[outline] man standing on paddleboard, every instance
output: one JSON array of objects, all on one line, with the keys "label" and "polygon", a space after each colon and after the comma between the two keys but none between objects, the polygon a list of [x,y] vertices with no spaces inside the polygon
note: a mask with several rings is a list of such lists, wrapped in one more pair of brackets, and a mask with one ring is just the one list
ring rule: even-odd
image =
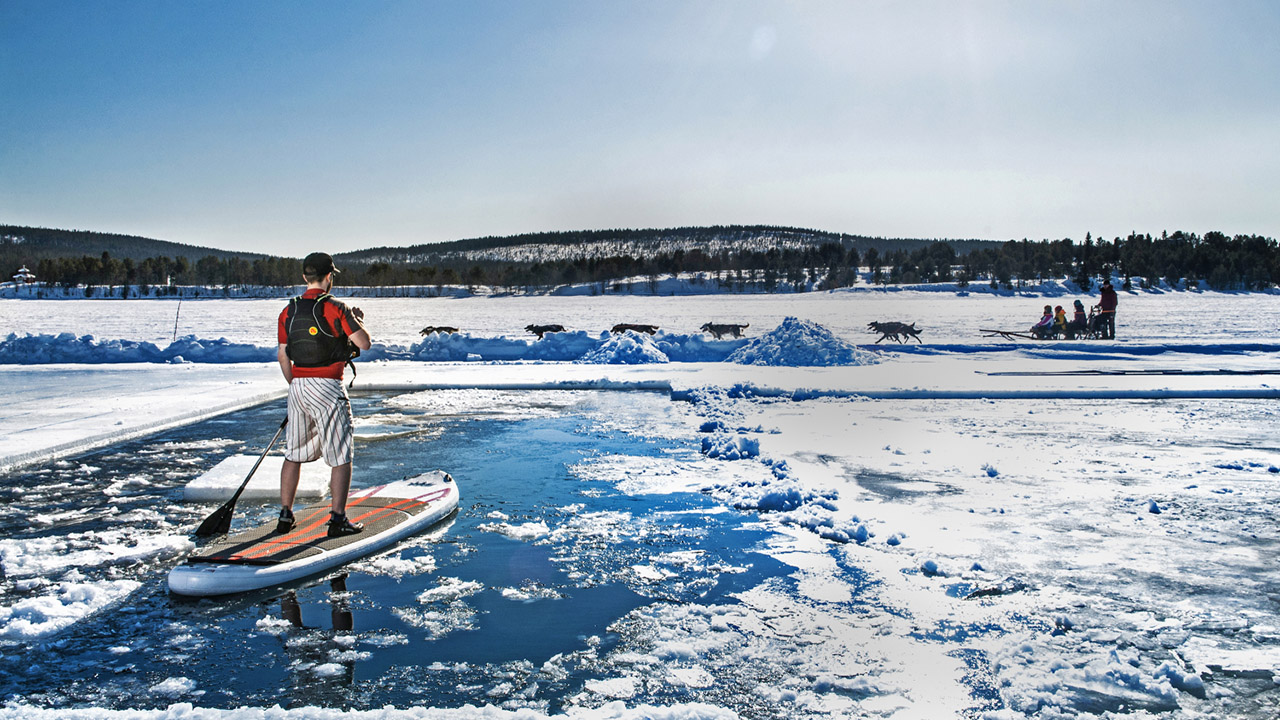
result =
[{"label": "man standing on paddleboard", "polygon": [[359,308],[351,308],[329,295],[337,269],[330,255],[316,251],[303,260],[303,277],[308,287],[303,295],[292,299],[278,318],[278,360],[284,377],[290,384],[287,404],[288,424],[286,457],[281,472],[281,510],[276,532],[287,533],[296,524],[292,509],[299,481],[301,464],[322,458],[330,468],[331,509],[327,533],[330,538],[360,533],[364,525],[349,520],[344,513],[351,482],[354,442],[351,407],[343,382],[345,364],[360,351],[371,348],[371,339],[362,324],[363,314]]}]

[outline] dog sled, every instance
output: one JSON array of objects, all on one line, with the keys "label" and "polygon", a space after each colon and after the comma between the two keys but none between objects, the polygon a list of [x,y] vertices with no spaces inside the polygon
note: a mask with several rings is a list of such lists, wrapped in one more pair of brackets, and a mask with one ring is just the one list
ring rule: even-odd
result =
[{"label": "dog sled", "polygon": [[986,337],[998,337],[1012,341],[1020,339],[1037,341],[1046,340],[1054,340],[1105,339],[1101,313],[1091,312],[1083,328],[1070,324],[1064,329],[1060,329],[1056,326],[1051,326],[1041,333],[1034,329],[1026,331],[991,329],[979,329]]}]

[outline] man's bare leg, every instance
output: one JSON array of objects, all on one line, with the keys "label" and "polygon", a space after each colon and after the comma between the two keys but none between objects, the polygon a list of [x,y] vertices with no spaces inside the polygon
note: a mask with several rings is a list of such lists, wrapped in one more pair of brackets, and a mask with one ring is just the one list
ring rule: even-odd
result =
[{"label": "man's bare leg", "polygon": [[280,496],[282,507],[291,509],[294,502],[299,483],[301,463],[285,460],[282,466],[280,480]]},{"label": "man's bare leg", "polygon": [[351,481],[352,463],[348,462],[331,468],[330,488],[332,512],[338,515],[345,515],[345,509]]}]

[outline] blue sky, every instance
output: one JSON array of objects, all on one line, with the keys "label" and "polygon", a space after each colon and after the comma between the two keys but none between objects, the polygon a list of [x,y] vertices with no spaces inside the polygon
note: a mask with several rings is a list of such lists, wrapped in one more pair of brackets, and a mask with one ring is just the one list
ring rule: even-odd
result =
[{"label": "blue sky", "polygon": [[0,20],[0,222],[120,232],[230,249],[293,255],[548,230],[767,223],[891,237],[1078,239],[1175,229],[1280,235],[1280,2],[755,2],[747,0],[680,2],[361,2],[3,1]]}]

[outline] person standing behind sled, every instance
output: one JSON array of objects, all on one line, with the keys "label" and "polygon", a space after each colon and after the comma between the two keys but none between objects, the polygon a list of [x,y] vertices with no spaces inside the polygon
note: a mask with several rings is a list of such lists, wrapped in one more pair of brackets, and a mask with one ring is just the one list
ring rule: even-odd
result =
[{"label": "person standing behind sled", "polygon": [[369,350],[372,341],[362,324],[363,312],[357,308],[349,308],[329,295],[337,269],[330,255],[318,252],[308,255],[303,262],[303,277],[308,287],[303,295],[292,299],[278,318],[278,361],[289,388],[287,404],[288,425],[286,457],[281,471],[280,494],[282,506],[276,532],[286,533],[294,527],[295,520],[292,509],[299,481],[301,464],[321,458],[330,466],[331,509],[327,532],[330,538],[360,533],[364,525],[350,522],[345,513],[352,473],[353,449],[352,411],[343,381],[345,364],[356,354],[352,349]]},{"label": "person standing behind sled", "polygon": [[1100,292],[1099,308],[1101,321],[1100,328],[1105,339],[1115,339],[1115,315],[1118,302],[1118,297],[1112,286],[1110,279],[1105,279],[1101,287]]}]

